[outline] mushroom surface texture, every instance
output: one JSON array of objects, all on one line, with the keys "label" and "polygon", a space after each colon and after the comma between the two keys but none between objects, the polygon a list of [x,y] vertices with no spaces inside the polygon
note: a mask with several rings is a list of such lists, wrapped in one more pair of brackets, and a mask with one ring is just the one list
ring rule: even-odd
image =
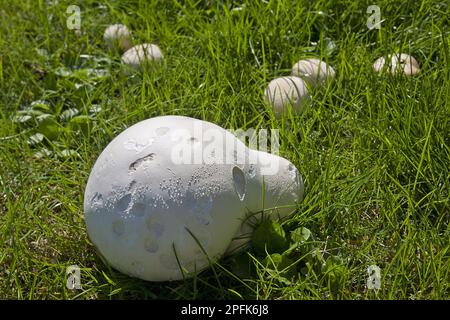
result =
[{"label": "mushroom surface texture", "polygon": [[123,64],[132,68],[133,69],[141,69],[145,65],[152,62],[160,62],[164,60],[164,57],[161,50],[157,45],[144,43],[144,44],[137,45],[131,48],[125,52],[122,56],[121,60]]},{"label": "mushroom surface texture", "polygon": [[[415,58],[407,54],[400,54],[388,55],[387,59],[383,57],[378,58],[373,65],[373,69],[380,74],[385,68],[390,73],[394,75],[399,74],[403,74],[407,76],[411,76],[417,74],[420,70],[419,64]],[[389,62],[386,66],[386,59]]]},{"label": "mushroom surface texture", "polygon": [[120,24],[115,24],[107,27],[104,33],[104,39],[110,49],[119,49],[123,51],[127,50],[133,46],[132,40],[131,33],[128,28],[124,25]]},{"label": "mushroom surface texture", "polygon": [[283,77],[277,78],[271,81],[265,90],[265,99],[266,103],[270,104],[276,117],[281,117],[283,113],[288,112],[288,108],[292,110],[293,113],[298,113],[302,112],[305,105],[309,104],[311,99],[305,81],[298,77],[292,76]]},{"label": "mushroom surface texture", "polygon": [[212,123],[183,116],[163,116],[144,120],[128,128],[111,141],[98,158],[89,176],[84,197],[84,209],[88,235],[100,254],[116,269],[128,275],[150,281],[180,280],[202,271],[228,251],[239,249],[249,240],[234,239],[250,229],[243,226],[248,216],[262,210],[262,200],[264,195],[265,213],[274,219],[282,219],[294,211],[297,203],[303,199],[304,186],[302,178],[296,167],[289,161],[276,155],[250,149],[232,133]]},{"label": "mushroom surface texture", "polygon": [[324,62],[318,59],[314,58],[308,58],[310,59],[299,60],[292,68],[292,75],[299,77],[303,79],[313,88],[314,88],[328,80],[330,80],[335,77],[335,72],[333,68]]}]

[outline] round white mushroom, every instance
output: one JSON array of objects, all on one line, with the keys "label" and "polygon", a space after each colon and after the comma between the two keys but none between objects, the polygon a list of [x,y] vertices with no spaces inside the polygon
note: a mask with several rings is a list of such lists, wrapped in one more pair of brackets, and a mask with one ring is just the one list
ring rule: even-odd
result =
[{"label": "round white mushroom", "polygon": [[115,24],[107,27],[104,33],[104,39],[106,43],[110,49],[118,49],[122,51],[125,51],[132,47],[133,43],[132,42],[131,32],[129,30],[125,25],[119,24]]},{"label": "round white mushroom", "polygon": [[97,160],[89,177],[85,192],[84,204],[85,218],[89,237],[102,256],[115,268],[123,273],[149,281],[179,280],[193,275],[208,267],[209,261],[216,261],[228,250],[239,247],[248,240],[234,240],[235,236],[241,234],[242,226],[248,213],[260,211],[263,195],[266,208],[274,208],[266,211],[275,218],[283,218],[295,209],[295,204],[303,198],[303,181],[298,171],[292,163],[278,156],[250,149],[230,132],[212,123],[182,116],[164,116],[149,119],[135,124],[121,133],[106,147]]},{"label": "round white mushroom", "polygon": [[161,49],[157,45],[144,43],[144,44],[137,45],[131,48],[125,52],[122,56],[121,60],[124,65],[129,67],[133,69],[141,69],[147,64],[154,62],[162,62],[164,59]]},{"label": "round white mushroom", "polygon": [[313,89],[326,81],[330,80],[335,77],[335,72],[333,68],[324,62],[318,59],[312,58],[300,60],[292,67],[292,75],[304,79]]},{"label": "round white mushroom", "polygon": [[271,81],[265,90],[265,99],[266,103],[270,104],[276,117],[281,117],[283,113],[287,113],[289,108],[294,113],[298,113],[302,112],[305,106],[310,103],[310,96],[305,81],[298,77],[292,76],[283,77],[277,78]]},{"label": "round white mushroom", "polygon": [[[399,74],[403,74],[407,76],[411,76],[417,74],[420,70],[419,64],[415,58],[407,54],[400,54],[388,55],[387,59],[383,57],[378,58],[373,65],[374,70],[379,73],[386,69],[390,73],[394,75]],[[386,59],[389,62],[386,65]]]}]

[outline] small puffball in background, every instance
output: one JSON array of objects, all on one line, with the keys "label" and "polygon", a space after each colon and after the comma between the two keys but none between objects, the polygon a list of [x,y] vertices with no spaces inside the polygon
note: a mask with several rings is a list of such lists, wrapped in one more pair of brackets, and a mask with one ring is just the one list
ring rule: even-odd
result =
[{"label": "small puffball in background", "polygon": [[133,46],[131,35],[131,33],[128,28],[124,25],[120,24],[115,24],[107,27],[104,33],[104,39],[110,49],[112,50],[117,48],[123,51],[127,50]]},{"label": "small puffball in background", "polygon": [[157,45],[144,43],[144,44],[137,45],[133,47],[128,50],[123,54],[121,59],[123,64],[130,67],[134,69],[141,69],[146,63],[153,62],[162,62],[164,59],[161,49]]},{"label": "small puffball in background", "polygon": [[303,79],[313,88],[319,85],[327,80],[334,78],[335,72],[333,68],[322,61],[314,58],[299,60],[292,68],[292,75],[299,77]]},{"label": "small puffball in background", "polygon": [[386,62],[385,57],[381,57],[377,59],[373,65],[373,69],[380,74],[384,68],[393,75],[401,73],[405,74],[407,76],[411,76],[417,74],[420,70],[419,65],[415,58],[407,54],[402,53],[402,54],[387,55],[389,56],[387,58],[389,65],[385,66]]},{"label": "small puffball in background", "polygon": [[286,110],[290,105],[292,108],[292,112],[296,112],[298,113],[302,112],[304,105],[310,103],[310,96],[305,81],[298,77],[292,76],[282,77],[272,80],[267,87],[265,91],[265,101],[271,105],[275,116],[280,117]]}]

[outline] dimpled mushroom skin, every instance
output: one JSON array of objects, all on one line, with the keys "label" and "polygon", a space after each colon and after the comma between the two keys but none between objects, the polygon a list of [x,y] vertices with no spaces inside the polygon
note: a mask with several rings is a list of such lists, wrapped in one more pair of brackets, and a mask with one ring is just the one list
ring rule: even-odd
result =
[{"label": "dimpled mushroom skin", "polygon": [[132,41],[131,33],[128,28],[124,25],[120,24],[114,24],[116,25],[111,25],[107,27],[104,33],[104,39],[109,48],[112,50],[117,48],[123,51],[130,49],[133,46]]},{"label": "dimpled mushroom skin", "polygon": [[161,62],[165,59],[161,50],[157,45],[153,44],[144,44],[136,45],[125,52],[122,56],[121,60],[123,64],[136,70],[141,69],[147,64],[151,62]]},{"label": "dimpled mushroom skin", "polygon": [[299,77],[303,79],[313,88],[314,88],[323,83],[334,78],[335,76],[335,72],[333,68],[324,62],[318,59],[312,58],[301,60],[292,66],[292,75]]},{"label": "dimpled mushroom skin", "polygon": [[[121,133],[106,147],[97,160],[90,174],[86,188],[84,202],[85,219],[89,237],[102,256],[115,268],[123,273],[149,281],[179,280],[199,272],[210,265],[204,250],[212,261],[219,259],[226,251],[235,236],[239,235],[243,221],[250,210],[260,210],[263,169],[276,163],[279,174],[265,175],[264,182],[267,205],[292,206],[303,198],[303,182],[296,168],[287,160],[274,155],[249,149],[230,132],[211,123],[182,116],[163,116],[149,119],[135,124]],[[181,151],[204,154],[204,160],[197,164],[180,164],[172,159]],[[204,138],[209,132],[220,132],[224,140],[236,141],[235,148],[223,150],[223,144],[219,142],[201,143],[201,141],[212,141]],[[271,210],[275,218],[284,216],[294,209]],[[244,158],[254,156],[258,159],[257,165],[246,163]],[[221,161],[227,157],[233,159],[233,163]],[[185,131],[178,135],[180,127]],[[201,129],[196,129],[200,123]]]},{"label": "dimpled mushroom skin", "polygon": [[[373,64],[373,68],[376,72],[380,73],[384,70],[388,71],[390,74],[394,75],[403,74],[407,76],[412,76],[420,72],[420,66],[415,58],[407,54],[402,53],[402,54],[387,55],[387,59],[383,57],[378,58]],[[386,66],[386,59],[389,63]]]},{"label": "dimpled mushroom skin", "polygon": [[283,77],[277,78],[271,81],[265,90],[265,100],[273,109],[274,115],[277,117],[281,117],[283,113],[287,112],[287,108],[291,108],[292,112],[297,113],[301,113],[306,105],[310,103],[310,96],[305,81],[298,77],[292,76]]}]

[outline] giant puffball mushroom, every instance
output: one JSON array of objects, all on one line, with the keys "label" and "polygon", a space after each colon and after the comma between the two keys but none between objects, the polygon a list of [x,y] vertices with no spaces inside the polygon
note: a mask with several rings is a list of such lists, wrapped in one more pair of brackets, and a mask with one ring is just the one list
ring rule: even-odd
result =
[{"label": "giant puffball mushroom", "polygon": [[270,104],[276,117],[281,117],[283,113],[288,113],[287,109],[291,108],[292,112],[297,113],[302,112],[304,106],[310,102],[310,95],[309,95],[306,83],[301,78],[293,76],[288,76],[286,77],[280,77],[271,81],[265,90],[265,99],[266,103]]},{"label": "giant puffball mushroom", "polygon": [[89,176],[84,197],[85,220],[89,237],[102,256],[116,269],[128,275],[151,281],[179,280],[199,272],[221,257],[231,247],[236,235],[240,234],[241,226],[250,212],[260,212],[264,203],[268,214],[275,219],[283,218],[295,209],[295,204],[302,199],[304,190],[303,180],[295,166],[287,160],[275,155],[250,149],[232,133],[212,123],[182,116],[163,116],[145,120],[130,127],[114,138],[99,156]]},{"label": "giant puffball mushroom", "polygon": [[139,70],[143,68],[143,66],[152,62],[160,62],[164,60],[164,57],[161,50],[157,45],[144,43],[144,44],[137,45],[133,47],[128,50],[123,54],[121,59],[122,63],[132,69]]},{"label": "giant puffball mushroom", "polygon": [[387,61],[389,62],[386,66],[386,61],[385,57],[381,57],[377,59],[373,65],[373,69],[377,72],[380,73],[385,69],[393,75],[400,74],[402,73],[407,76],[411,76],[417,74],[420,70],[419,64],[415,58],[407,54],[402,53],[402,54],[387,55]]},{"label": "giant puffball mushroom", "polygon": [[133,46],[132,40],[131,33],[128,28],[124,25],[120,24],[115,24],[107,27],[104,33],[104,39],[106,43],[111,50],[118,49],[122,51],[126,51]]},{"label": "giant puffball mushroom", "polygon": [[301,60],[292,66],[292,75],[304,79],[313,89],[326,81],[330,80],[335,77],[335,72],[333,68],[324,62],[318,59],[312,58]]}]

